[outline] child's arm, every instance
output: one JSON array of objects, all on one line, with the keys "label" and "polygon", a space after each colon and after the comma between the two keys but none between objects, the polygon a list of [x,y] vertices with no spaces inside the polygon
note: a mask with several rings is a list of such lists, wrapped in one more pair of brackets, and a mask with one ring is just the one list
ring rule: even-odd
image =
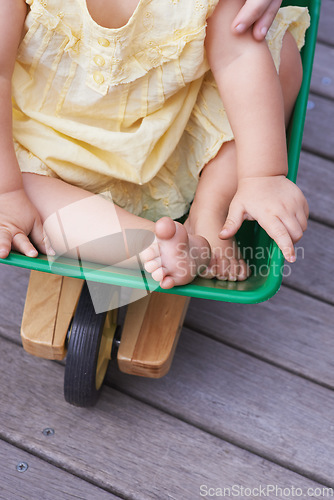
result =
[{"label": "child's arm", "polygon": [[0,257],[5,259],[12,248],[32,257],[38,254],[27,235],[30,234],[36,245],[41,251],[46,252],[45,242],[43,240],[43,230],[39,215],[36,209],[27,197],[23,188],[22,176],[17,161],[13,145],[12,132],[11,80],[18,46],[20,42],[24,22],[27,12],[27,6],[23,0],[1,0],[0,30]]},{"label": "child's arm", "polygon": [[281,4],[281,0],[246,0],[245,4],[238,13],[233,21],[232,26],[236,33],[243,33],[253,25],[253,36],[259,41],[264,39],[276,15]]},{"label": "child's arm", "polygon": [[228,238],[235,234],[244,219],[255,219],[278,244],[286,258],[291,261],[295,260],[293,243],[299,240],[305,228],[305,223],[308,213],[307,202],[298,187],[285,178],[288,170],[286,146],[283,99],[279,79],[270,53],[265,41],[259,42],[254,40],[249,29],[242,37],[234,35],[230,27],[234,17],[244,2],[243,0],[221,0],[208,22],[206,46],[208,58],[228,115],[235,138],[238,162],[238,190],[231,203],[229,213],[221,237]]}]

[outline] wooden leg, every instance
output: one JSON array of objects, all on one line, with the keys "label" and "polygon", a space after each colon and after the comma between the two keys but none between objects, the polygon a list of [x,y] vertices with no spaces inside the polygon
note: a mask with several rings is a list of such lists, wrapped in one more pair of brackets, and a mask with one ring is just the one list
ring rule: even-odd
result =
[{"label": "wooden leg", "polygon": [[117,356],[119,369],[126,373],[155,378],[161,377],[167,373],[171,364],[190,298],[176,295],[154,292],[153,293],[129,305],[122,333],[120,345]]},{"label": "wooden leg", "polygon": [[22,344],[26,351],[36,356],[49,359],[60,360],[64,358],[66,354],[65,341],[66,335],[78,301],[84,281],[82,280],[71,278],[35,271],[31,271],[22,322],[21,331]]}]

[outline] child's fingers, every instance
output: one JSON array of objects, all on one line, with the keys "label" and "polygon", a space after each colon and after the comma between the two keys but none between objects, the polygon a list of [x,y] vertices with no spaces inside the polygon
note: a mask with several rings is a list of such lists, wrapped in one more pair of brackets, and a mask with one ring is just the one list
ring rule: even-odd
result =
[{"label": "child's fingers", "polygon": [[299,211],[296,213],[296,217],[301,228],[303,232],[305,232],[307,228],[308,223],[307,218],[307,216],[304,211]]},{"label": "child's fingers", "polygon": [[261,18],[266,11],[270,0],[247,0],[235,18],[232,24],[233,30],[237,33],[243,33],[259,19]]},{"label": "child's fingers", "polygon": [[302,207],[304,214],[306,218],[307,220],[309,216],[309,206],[307,201],[305,197],[304,196]]},{"label": "child's fingers", "polygon": [[253,36],[259,41],[264,39],[274,19],[281,4],[281,0],[273,0],[267,9],[260,18],[255,22],[253,30]]},{"label": "child's fingers", "polygon": [[8,255],[11,249],[12,241],[12,235],[9,229],[3,227],[1,228],[0,229],[0,258],[6,258]]},{"label": "child's fingers", "polygon": [[257,4],[252,0],[247,0],[233,21],[232,26],[233,30],[237,33],[242,33],[246,31],[263,13],[265,11],[267,2],[263,1],[262,6]]},{"label": "child's fingers", "polygon": [[236,234],[242,223],[244,219],[244,212],[242,208],[235,206],[231,204],[226,220],[222,229],[219,234],[219,238],[224,239],[230,238]]},{"label": "child's fingers", "polygon": [[38,253],[38,252],[32,244],[29,239],[24,233],[20,232],[16,234],[15,234],[13,238],[12,243],[13,250],[15,250],[27,256],[32,257],[37,257]]},{"label": "child's fingers", "polygon": [[303,234],[303,230],[301,226],[301,225],[296,217],[291,217],[283,218],[282,216],[281,221],[282,221],[290,236],[293,243],[297,242],[302,238]]},{"label": "child's fingers", "polygon": [[55,255],[55,253],[47,236],[43,229],[42,222],[38,219],[36,219],[33,228],[30,234],[30,235],[32,239],[39,251],[47,255]]},{"label": "child's fingers", "polygon": [[286,227],[282,221],[278,217],[274,217],[270,220],[262,221],[258,220],[259,223],[268,234],[277,244],[281,250],[286,260],[287,260],[291,263],[295,261],[295,252],[293,242],[291,237]]}]

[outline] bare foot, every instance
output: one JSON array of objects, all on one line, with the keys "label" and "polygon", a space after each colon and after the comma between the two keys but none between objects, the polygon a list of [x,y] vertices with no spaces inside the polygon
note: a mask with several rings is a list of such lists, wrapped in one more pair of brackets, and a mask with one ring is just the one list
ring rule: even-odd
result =
[{"label": "bare foot", "polygon": [[206,238],[210,245],[212,253],[212,257],[207,270],[206,274],[201,274],[201,276],[209,279],[216,278],[220,280],[239,281],[243,281],[250,275],[250,271],[246,263],[242,257],[241,252],[234,238],[221,240],[218,235],[225,220],[221,213],[217,213],[208,208],[203,208],[197,213],[196,209],[190,211],[189,217],[185,223],[185,225],[190,235],[194,232]]},{"label": "bare foot", "polygon": [[234,281],[243,281],[249,276],[250,271],[242,256],[234,237],[223,241],[218,236],[225,222],[229,207],[237,188],[238,183],[237,172],[237,159],[235,141],[230,141],[224,144],[216,156],[206,165],[201,174],[193,202],[185,226],[189,234],[195,234],[203,236],[211,246],[212,257],[207,275],[202,277]]},{"label": "bare foot", "polygon": [[147,272],[151,273],[153,279],[160,282],[161,287],[167,289],[180,285],[184,285],[191,282],[196,276],[205,270],[211,259],[210,247],[206,239],[202,236],[193,234],[189,235],[185,226],[167,217],[164,217],[155,223],[155,227],[156,241],[147,249],[140,254]]}]

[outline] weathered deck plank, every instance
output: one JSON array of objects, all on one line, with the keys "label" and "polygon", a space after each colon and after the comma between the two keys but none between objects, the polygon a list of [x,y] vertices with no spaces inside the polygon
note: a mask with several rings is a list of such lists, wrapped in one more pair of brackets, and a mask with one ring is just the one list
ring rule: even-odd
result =
[{"label": "weathered deck plank", "polygon": [[311,83],[311,91],[315,93],[319,94],[325,97],[334,98],[334,47],[330,46],[320,43],[318,43],[316,49],[312,76]]},{"label": "weathered deck plank", "polygon": [[296,263],[292,265],[287,265],[285,273],[288,274],[290,268],[292,273],[283,279],[284,283],[294,287],[303,292],[333,304],[334,302],[334,282],[332,274],[333,264],[333,255],[334,229],[313,221],[309,221],[308,228],[301,241],[297,243],[298,250]]},{"label": "weathered deck plank", "polygon": [[[1,400],[0,437],[47,461],[113,493],[129,499],[161,499],[192,500],[199,497],[199,485],[228,486],[236,484],[246,487],[257,487],[261,484],[292,485],[303,488],[317,486],[314,482],[229,443],[168,414],[174,407],[169,394],[175,392],[175,398],[179,398],[181,387],[184,394],[183,408],[196,404],[191,391],[185,386],[181,376],[176,389],[174,380],[165,378],[165,384],[153,379],[140,396],[148,397],[148,392],[163,392],[163,398],[167,404],[167,412],[163,412],[113,389],[105,388],[102,399],[93,410],[70,407],[62,398],[62,385],[63,367],[57,363],[35,358],[8,341],[0,338],[0,345],[2,354],[0,396]],[[217,427],[217,417],[223,418],[219,388],[212,386],[211,391],[217,391],[217,398],[209,406],[214,408],[212,428]],[[44,427],[53,427],[55,434],[46,438],[41,432]],[[143,380],[138,377],[123,376],[132,391],[131,381]],[[198,411],[202,412],[205,399],[197,399]],[[203,359],[204,375],[209,365],[206,355]],[[189,376],[196,382],[199,375],[189,372]],[[230,406],[227,393],[224,405]],[[268,423],[267,434],[272,422]],[[320,436],[319,446],[323,443]],[[250,407],[249,419],[252,411]]]},{"label": "weathered deck plank", "polygon": [[332,421],[334,410],[334,392],[227,346],[184,328],[171,370],[167,377],[154,384],[148,380],[122,375],[111,369],[108,375],[110,382],[133,397],[143,400],[190,423],[279,464],[328,485],[334,486],[333,470],[334,442],[331,438],[334,428]]},{"label": "weathered deck plank", "polygon": [[327,44],[334,45],[334,33],[333,29],[334,9],[334,0],[322,0],[320,18],[318,34],[318,40]]},{"label": "weathered deck plank", "polygon": [[330,305],[306,296],[297,291],[282,287],[281,291],[269,301],[255,305],[224,303],[199,299],[192,299],[186,319],[186,327],[215,339],[300,375],[334,388],[334,338],[332,331],[334,320],[334,308]]},{"label": "weathered deck plank", "polygon": [[0,283],[1,291],[0,308],[1,312],[0,331],[3,334],[13,336],[17,338],[17,341],[21,343],[20,336],[20,328],[24,305],[25,301],[25,297],[29,279],[30,271],[25,269],[9,266],[4,264],[0,264]]},{"label": "weathered deck plank", "polygon": [[334,199],[332,186],[334,186],[334,162],[321,158],[312,154],[301,151],[300,162],[298,173],[297,183],[304,193],[309,203],[310,217],[327,225],[334,227]]},{"label": "weathered deck plank", "polygon": [[[8,500],[26,500],[29,498],[35,500],[71,500],[75,499],[96,500],[113,500],[120,498],[60,469],[41,459],[3,441],[0,441],[0,475],[1,479],[0,492],[0,498]],[[21,473],[16,470],[16,466],[23,462],[28,464],[28,469]]]},{"label": "weathered deck plank", "polygon": [[311,94],[310,95],[309,100],[312,104],[313,108],[307,111],[307,117],[305,125],[303,143],[303,147],[304,149],[320,156],[324,156],[334,161],[334,136],[333,132],[334,128],[334,101],[331,101],[326,98]]}]

